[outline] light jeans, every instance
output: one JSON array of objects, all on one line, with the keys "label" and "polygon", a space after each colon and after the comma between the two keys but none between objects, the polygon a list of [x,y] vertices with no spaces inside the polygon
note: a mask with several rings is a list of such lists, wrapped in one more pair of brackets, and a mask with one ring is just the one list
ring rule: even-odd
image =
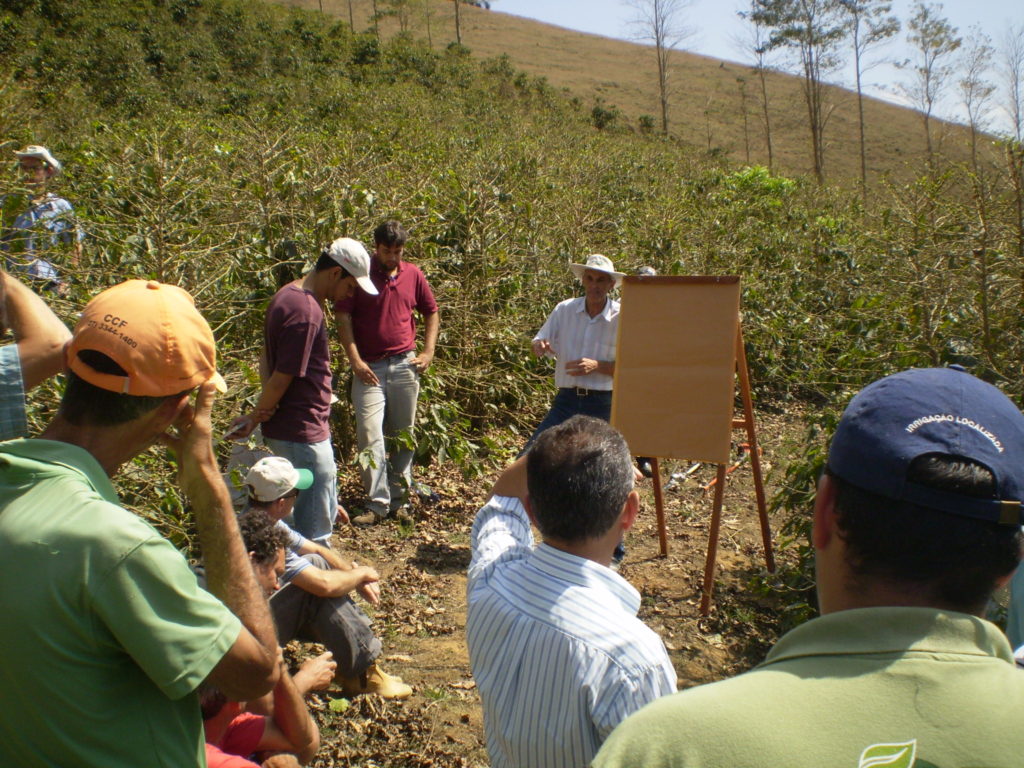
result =
[{"label": "light jeans", "polygon": [[270,438],[264,438],[266,445],[276,455],[288,459],[294,467],[307,469],[313,473],[314,481],[310,488],[299,492],[292,514],[293,522],[290,526],[305,537],[323,544],[329,542],[337,514],[337,469],[330,439],[315,443],[302,443]]},{"label": "light jeans", "polygon": [[410,362],[415,356],[414,351],[392,356],[368,364],[378,379],[378,385],[366,385],[357,377],[353,377],[351,397],[355,413],[358,451],[369,449],[374,462],[361,471],[363,486],[367,496],[367,509],[379,516],[386,516],[403,505],[412,482],[412,466],[414,451],[405,447],[391,446],[392,450],[387,452],[386,440],[406,430],[412,433],[419,390],[419,374]]}]

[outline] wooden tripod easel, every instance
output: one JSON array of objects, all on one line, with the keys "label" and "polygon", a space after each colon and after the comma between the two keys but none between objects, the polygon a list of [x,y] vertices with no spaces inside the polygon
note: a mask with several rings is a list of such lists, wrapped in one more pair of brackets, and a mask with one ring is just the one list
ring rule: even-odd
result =
[{"label": "wooden tripod easel", "polygon": [[[732,429],[745,429],[748,444],[766,565],[768,572],[774,572],[775,564],[760,459],[760,454],[756,433],[749,375],[741,327],[737,324],[736,351],[736,372],[738,376],[743,410],[742,418],[732,418]],[[709,615],[712,598],[725,483],[727,478],[727,465],[718,463],[717,475],[714,484],[714,496],[700,607],[701,616]],[[658,458],[653,458],[652,462],[656,511],[661,555],[667,556],[668,548],[662,484]]]}]

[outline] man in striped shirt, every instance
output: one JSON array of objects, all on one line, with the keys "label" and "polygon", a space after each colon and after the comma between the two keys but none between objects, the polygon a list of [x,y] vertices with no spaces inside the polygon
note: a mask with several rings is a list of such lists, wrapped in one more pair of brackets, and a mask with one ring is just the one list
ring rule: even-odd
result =
[{"label": "man in striped shirt", "polygon": [[[636,617],[641,595],[609,567],[616,544],[634,523],[639,508],[630,453],[622,436],[606,422],[587,416],[576,416],[542,433],[527,454],[507,469],[494,486],[491,498],[479,512],[472,529],[472,561],[469,569],[467,636],[472,667],[483,704],[487,744],[493,768],[532,766],[579,768],[588,764],[610,731],[629,714],[676,689],[676,674],[661,640]],[[530,521],[541,531],[542,543],[534,549]]]}]

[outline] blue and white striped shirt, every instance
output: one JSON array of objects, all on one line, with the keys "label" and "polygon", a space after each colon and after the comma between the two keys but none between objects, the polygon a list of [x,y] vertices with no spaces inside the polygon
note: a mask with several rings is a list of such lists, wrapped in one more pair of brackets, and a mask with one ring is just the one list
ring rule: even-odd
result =
[{"label": "blue and white striped shirt", "polygon": [[583,358],[601,361],[615,361],[620,303],[608,297],[603,311],[592,318],[586,313],[585,296],[561,301],[551,313],[542,327],[534,337],[534,341],[542,339],[550,342],[556,357],[555,383],[558,388],[577,387],[611,391],[614,377],[596,372],[583,376],[572,376],[566,372],[566,362]]},{"label": "blue and white striped shirt", "polygon": [[469,570],[467,636],[472,669],[483,703],[487,745],[493,768],[580,768],[589,764],[605,738],[620,721],[649,702],[676,691],[676,675],[661,639],[635,616],[641,601],[637,591],[609,568],[542,543],[535,549],[527,515],[517,498],[493,497],[478,513],[472,529],[472,559]]}]

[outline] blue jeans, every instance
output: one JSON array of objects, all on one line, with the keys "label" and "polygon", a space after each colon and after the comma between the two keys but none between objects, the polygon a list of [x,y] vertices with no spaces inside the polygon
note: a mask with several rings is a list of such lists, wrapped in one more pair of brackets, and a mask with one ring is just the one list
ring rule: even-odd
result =
[{"label": "blue jeans", "polygon": [[330,439],[315,443],[301,443],[269,438],[265,438],[265,443],[274,454],[288,459],[296,468],[305,468],[312,472],[315,481],[310,488],[299,492],[292,514],[294,524],[290,526],[307,538],[322,543],[329,542],[337,514],[337,469]]},{"label": "blue jeans", "polygon": [[587,415],[606,421],[610,420],[612,397],[612,391],[603,391],[591,390],[585,395],[578,395],[575,389],[567,388],[560,388],[557,393],[549,410],[524,447],[520,455],[525,452],[545,429],[562,423],[575,415]]},{"label": "blue jeans", "polygon": [[411,351],[368,363],[379,381],[377,385],[366,385],[357,377],[353,378],[351,392],[356,421],[357,445],[359,451],[370,450],[374,466],[367,466],[360,472],[367,497],[367,509],[382,518],[394,511],[407,501],[407,491],[411,487],[414,450],[405,446],[391,446],[390,452],[385,441],[405,431],[412,433],[419,390],[419,373],[410,362],[416,352]]}]

